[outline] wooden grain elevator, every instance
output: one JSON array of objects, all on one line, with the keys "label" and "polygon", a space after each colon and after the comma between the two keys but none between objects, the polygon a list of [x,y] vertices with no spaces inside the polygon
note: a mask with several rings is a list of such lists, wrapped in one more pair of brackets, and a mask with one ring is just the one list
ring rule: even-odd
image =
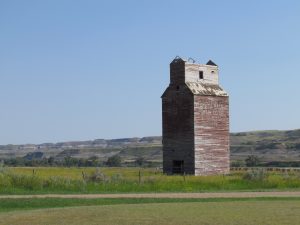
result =
[{"label": "wooden grain elevator", "polygon": [[201,175],[224,174],[228,173],[230,169],[229,150],[229,95],[219,86],[219,70],[217,65],[210,60],[205,64],[198,64],[192,59],[187,60],[177,57],[170,63],[170,83],[162,96],[162,117],[163,139],[163,171],[167,174],[186,174]]}]

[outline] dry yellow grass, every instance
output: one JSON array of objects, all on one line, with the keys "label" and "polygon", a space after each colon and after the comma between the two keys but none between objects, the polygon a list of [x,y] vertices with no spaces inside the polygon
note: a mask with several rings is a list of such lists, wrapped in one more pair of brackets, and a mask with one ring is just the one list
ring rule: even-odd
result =
[{"label": "dry yellow grass", "polygon": [[[93,167],[75,168],[77,167],[66,168],[68,167],[11,167],[10,170],[14,172],[19,174],[30,175],[34,172],[37,176],[44,178],[53,177],[53,176],[57,176],[74,179],[82,179],[82,172],[89,174],[95,171],[97,169]],[[147,175],[154,174],[156,170],[152,168],[147,169],[131,168],[120,168],[106,167],[104,168],[100,168],[101,171],[107,175],[119,174],[128,179],[132,178],[137,179],[139,170],[141,170],[143,174],[143,175]]]},{"label": "dry yellow grass", "polygon": [[281,173],[273,172],[267,172],[261,169],[257,169],[249,172],[233,172],[224,176],[220,175],[210,176],[167,176],[152,168],[99,168],[76,168],[48,167],[24,168],[3,168],[2,174],[0,170],[0,194],[31,194],[54,193],[124,193],[169,192],[179,192],[236,191],[243,191],[250,190],[254,191],[269,190],[291,190],[295,191],[300,189],[300,172]]}]

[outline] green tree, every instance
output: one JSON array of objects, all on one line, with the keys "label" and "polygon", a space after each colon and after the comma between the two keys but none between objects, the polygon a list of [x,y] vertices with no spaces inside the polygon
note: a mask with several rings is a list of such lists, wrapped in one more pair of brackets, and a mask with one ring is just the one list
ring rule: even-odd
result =
[{"label": "green tree", "polygon": [[146,163],[146,159],[145,161],[144,157],[140,157],[138,158],[137,158],[135,162],[137,164],[135,165],[142,166]]},{"label": "green tree", "polygon": [[253,167],[258,165],[259,163],[259,159],[258,157],[253,155],[249,155],[245,160],[246,166],[249,167]]},{"label": "green tree", "polygon": [[54,159],[53,155],[52,157],[51,155],[48,159],[48,165],[53,166],[55,162]]},{"label": "green tree", "polygon": [[99,165],[98,164],[99,161],[97,156],[91,156],[88,161],[90,161],[91,166],[90,164],[90,166],[94,167]]},{"label": "green tree", "polygon": [[64,165],[68,167],[74,166],[78,166],[78,162],[79,160],[75,158],[73,158],[70,156],[66,156],[64,159]]},{"label": "green tree", "polygon": [[117,167],[121,166],[121,157],[117,155],[115,155],[113,156],[108,158],[107,162],[106,163],[108,166],[113,167]]}]

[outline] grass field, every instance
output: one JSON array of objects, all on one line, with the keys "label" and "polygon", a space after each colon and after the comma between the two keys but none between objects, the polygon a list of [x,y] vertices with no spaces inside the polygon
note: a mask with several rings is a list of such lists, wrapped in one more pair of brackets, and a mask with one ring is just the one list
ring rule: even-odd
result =
[{"label": "grass field", "polygon": [[266,190],[300,190],[300,172],[283,173],[259,171],[247,172],[233,172],[229,175],[223,176],[169,176],[164,175],[159,171],[155,169],[123,168],[103,168],[99,169],[93,168],[59,168],[61,167],[27,168],[0,168],[0,194],[29,194],[52,193],[131,193],[154,192],[204,192],[227,191]]},{"label": "grass field", "polygon": [[[271,199],[213,199],[199,200],[153,199],[133,199],[115,199],[113,203],[110,198],[105,201],[96,199],[85,202],[78,200],[79,202],[58,202],[59,206],[77,206],[75,207],[53,208],[53,200],[45,199],[32,199],[28,200],[27,204],[21,204],[28,206],[22,209],[11,207],[11,212],[0,212],[0,224],[11,225],[18,224],[27,225],[46,224],[50,225],[55,224],[70,224],[91,225],[95,224],[100,225],[120,224],[124,225],[129,224],[165,224],[180,225],[184,224],[229,225],[255,225],[259,224],[270,225],[283,225],[300,224],[300,198],[284,199]],[[15,202],[8,202],[13,200],[6,200],[2,205],[19,205]],[[42,209],[29,208],[34,205]]]},{"label": "grass field", "polygon": [[18,198],[20,199],[9,198],[1,199],[0,204],[0,213],[5,212],[27,210],[39,209],[54,208],[71,207],[76,206],[95,206],[99,205],[134,204],[159,203],[177,203],[200,202],[242,202],[275,201],[293,201],[300,202],[300,197],[257,197],[255,198]]},{"label": "grass field", "polygon": [[[0,224],[11,225],[18,224],[27,225],[45,224],[49,225],[56,224],[77,224],[84,225],[103,224],[107,225],[116,224],[158,224],[175,224],[236,225],[254,225],[258,224],[271,225],[300,224],[300,197],[284,197],[278,198],[270,197],[268,198],[219,198],[215,199],[137,198],[79,199],[43,198],[0,199]],[[154,192],[211,192],[257,190],[261,191],[276,190],[300,190],[300,174],[296,172],[285,173],[275,172],[268,172],[260,170],[249,172],[235,172],[225,176],[204,176],[200,177],[190,176],[166,176],[156,169],[122,168],[64,168],[27,168],[0,168],[0,194],[7,194],[76,193],[131,193]]]}]

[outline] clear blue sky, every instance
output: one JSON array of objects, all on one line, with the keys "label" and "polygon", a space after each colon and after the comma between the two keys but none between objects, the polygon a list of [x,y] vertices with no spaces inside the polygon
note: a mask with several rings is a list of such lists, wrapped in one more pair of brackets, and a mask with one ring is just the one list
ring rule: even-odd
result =
[{"label": "clear blue sky", "polygon": [[194,0],[134,1],[84,1],[48,0],[8,1],[0,0],[0,144],[36,143],[75,140],[86,140],[98,138],[114,138],[155,135],[161,135],[161,96],[169,81],[169,63],[177,55],[184,57],[192,57],[202,64],[211,59],[219,65],[221,84],[230,94],[230,119],[232,132],[267,129],[289,129],[300,128],[300,74],[299,70],[300,56],[300,1],[198,1]]}]

